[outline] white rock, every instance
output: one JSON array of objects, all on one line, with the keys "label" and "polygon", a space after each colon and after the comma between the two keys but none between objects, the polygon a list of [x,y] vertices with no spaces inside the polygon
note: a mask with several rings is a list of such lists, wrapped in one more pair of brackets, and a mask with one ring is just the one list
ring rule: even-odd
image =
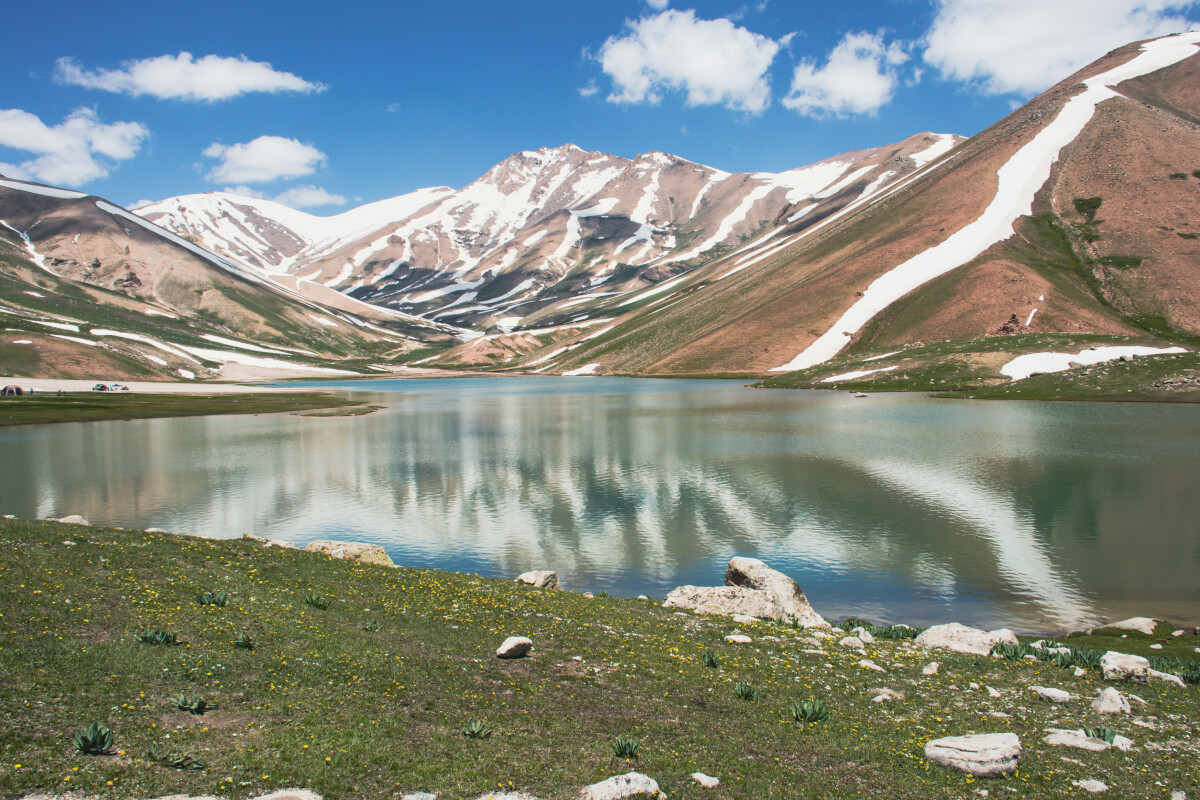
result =
[{"label": "white rock", "polygon": [[1115,688],[1107,687],[1100,692],[1097,697],[1091,704],[1091,708],[1098,713],[1105,714],[1131,714],[1131,706],[1127,698]]},{"label": "white rock", "polygon": [[1172,632],[1172,636],[1176,638],[1183,636],[1185,633],[1185,631],[1181,629],[1177,629]]},{"label": "white rock", "polygon": [[994,688],[989,686],[987,689],[988,695],[993,698],[998,698],[1002,696],[1002,693],[998,690]]},{"label": "white rock", "polygon": [[411,793],[402,795],[401,800],[437,800],[438,795],[434,793],[422,792]]},{"label": "white rock", "polygon": [[923,647],[945,649],[975,655],[989,655],[994,645],[1001,642],[1014,645],[1018,643],[1014,633],[1005,629],[989,632],[954,623],[931,627],[914,639],[916,645]]},{"label": "white rock", "polygon": [[1047,687],[1037,686],[1033,686],[1029,688],[1045,700],[1055,703],[1068,703],[1073,697],[1071,694],[1063,690]]},{"label": "white rock", "polygon": [[891,688],[885,687],[879,687],[868,690],[876,695],[872,699],[873,702],[883,702],[889,700],[900,699],[904,699],[905,695],[901,692],[897,692]]},{"label": "white rock", "polygon": [[757,618],[741,614],[734,614],[730,616],[732,620],[740,624],[756,624],[761,621]]},{"label": "white rock", "polygon": [[534,796],[521,792],[507,792],[505,793],[489,793],[476,798],[476,800],[538,800]]},{"label": "white rock", "polygon": [[1011,773],[1016,770],[1021,748],[1018,737],[1011,733],[975,734],[953,737],[946,737],[930,741],[924,746],[925,757],[934,763],[979,777],[993,777]]},{"label": "white rock", "polygon": [[782,573],[770,568],[762,561],[750,558],[735,557],[730,560],[725,573],[724,582],[727,587],[743,587],[765,591],[782,609],[783,617],[791,619],[804,627],[826,627],[828,623],[812,609],[803,592],[795,580]]},{"label": "white rock", "polygon": [[538,588],[555,589],[562,589],[558,574],[554,571],[542,570],[538,571],[528,571],[517,576],[516,581]]},{"label": "white rock", "polygon": [[1175,791],[1170,795],[1170,800],[1188,800],[1187,792],[1179,791]]},{"label": "white rock", "polygon": [[871,660],[869,659],[862,659],[857,662],[859,666],[886,674],[886,669],[880,666]]},{"label": "white rock", "polygon": [[968,687],[972,690],[977,690],[981,688],[980,684],[979,684],[975,682],[971,682]]},{"label": "white rock", "polygon": [[749,644],[753,642],[753,639],[749,636],[742,634],[738,634],[731,634],[724,637],[724,641],[736,644]]},{"label": "white rock", "polygon": [[1150,668],[1148,672],[1149,677],[1176,685],[1182,688],[1186,688],[1186,683],[1179,677],[1173,674],[1158,671]]},{"label": "white rock", "polygon": [[863,644],[874,644],[876,641],[873,635],[862,626],[854,628],[851,632],[851,634],[861,640]]},{"label": "white rock", "polygon": [[1108,790],[1108,786],[1102,781],[1091,779],[1085,780],[1073,780],[1071,784],[1091,793],[1100,793]]},{"label": "white rock", "polygon": [[758,618],[782,619],[784,615],[783,608],[765,591],[733,586],[712,587],[680,586],[670,592],[661,605],[665,608],[680,608],[689,609],[697,613],[714,614],[726,616],[737,614]]},{"label": "white rock", "polygon": [[1135,617],[1101,626],[1104,628],[1113,628],[1121,630],[1128,630],[1140,632],[1147,635],[1152,635],[1157,625],[1157,621],[1151,618],[1139,617]]},{"label": "white rock", "polygon": [[514,636],[509,636],[504,641],[496,651],[496,657],[504,659],[512,659],[524,657],[528,653],[532,646],[532,642],[528,637]]},{"label": "white rock", "polygon": [[1125,654],[1114,651],[1108,651],[1101,657],[1101,667],[1104,680],[1117,680],[1147,683],[1150,666],[1147,659],[1140,656]]},{"label": "white rock", "polygon": [[77,544],[73,541],[69,540],[63,540],[62,543],[65,546],[74,546]]},{"label": "white rock", "polygon": [[624,775],[615,776],[601,782],[584,787],[580,794],[581,800],[620,800],[620,798],[641,797],[665,798],[656,781],[643,774],[636,772],[631,772]]},{"label": "white rock", "polygon": [[996,711],[991,711],[986,714],[989,716],[1000,719],[1007,719],[1012,716],[1004,712]]},{"label": "white rock", "polygon": [[691,776],[694,780],[702,786],[708,788],[714,788],[720,784],[719,779],[700,772],[694,772]]},{"label": "white rock", "polygon": [[1042,739],[1045,744],[1053,746],[1063,746],[1096,752],[1102,752],[1108,750],[1111,746],[1107,741],[1087,737],[1082,730],[1050,729],[1051,733]]},{"label": "white rock", "polygon": [[863,641],[856,637],[852,636],[848,636],[842,639],[837,643],[841,646],[854,649],[862,650],[864,649],[864,645]]},{"label": "white rock", "polygon": [[322,796],[310,790],[304,789],[285,789],[276,791],[263,795],[257,796],[252,800],[322,800]]},{"label": "white rock", "polygon": [[928,676],[937,674],[940,666],[938,662],[931,662],[922,669],[923,674]]},{"label": "white rock", "polygon": [[53,520],[61,523],[81,525],[87,526],[90,524],[85,517],[78,515],[71,515]]},{"label": "white rock", "polygon": [[638,595],[636,599],[640,601],[649,601],[650,599],[649,597],[643,594],[644,595]]},{"label": "white rock", "polygon": [[1156,643],[1151,645],[1150,644],[1150,649],[1160,650],[1163,649],[1163,645],[1160,643]]},{"label": "white rock", "polygon": [[1087,670],[1081,667],[1074,667],[1074,677],[1081,677],[1086,676]]},{"label": "white rock", "polygon": [[810,636],[808,637],[802,637],[797,640],[797,643],[819,648],[822,646],[822,640]]}]

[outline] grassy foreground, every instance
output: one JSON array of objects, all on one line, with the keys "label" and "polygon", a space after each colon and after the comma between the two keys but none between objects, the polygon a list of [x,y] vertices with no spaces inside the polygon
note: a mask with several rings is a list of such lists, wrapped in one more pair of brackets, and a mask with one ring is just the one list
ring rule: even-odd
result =
[{"label": "grassy foreground", "polygon": [[[732,621],[673,612],[645,601],[582,596],[460,574],[369,565],[243,540],[217,541],[105,528],[0,519],[0,794],[10,798],[41,791],[130,798],[182,794],[246,797],[283,787],[309,787],[329,798],[384,798],[422,789],[446,800],[521,789],[540,798],[573,798],[583,785],[635,769],[654,777],[671,798],[966,798],[983,788],[1000,797],[1080,797],[1072,779],[1100,779],[1114,789],[1108,796],[1149,798],[1196,790],[1200,776],[1200,692],[1159,683],[1119,687],[1146,700],[1128,717],[1100,717],[1088,705],[1103,684],[1095,670],[1082,677],[1048,663],[967,656],[882,640],[866,649],[885,674],[857,665],[862,655],[779,624],[742,625],[753,645],[727,644]],[[975,732],[1017,732],[1024,747],[1018,774],[1003,779],[975,780],[925,762],[921,748],[931,738]],[[1107,725],[1137,742],[1131,753],[1067,750],[1042,744],[1043,728]],[[1073,637],[1072,643],[1194,658],[1195,636]],[[116,732],[112,755],[82,756],[72,744],[72,733],[95,720]],[[821,724],[797,725],[789,708],[810,697],[827,703],[831,716]],[[509,635],[529,635],[535,646],[526,659],[501,661],[492,652]],[[1028,690],[1031,684],[1064,688],[1079,698],[1064,705],[1049,704]],[[611,745],[617,735],[639,738],[638,755],[628,761],[614,757]],[[149,627],[177,634],[176,646],[145,644],[134,637]],[[172,699],[182,694],[214,706],[201,715],[179,710]],[[182,765],[200,768],[176,768],[146,757],[152,742]],[[688,777],[697,770],[721,778],[717,789],[702,789]],[[462,728],[479,719],[493,732],[486,738],[468,738]],[[202,592],[229,593],[227,606],[198,603]],[[734,695],[738,682],[759,690],[755,701]],[[874,703],[879,686],[904,696]],[[234,646],[238,633],[251,637],[253,649]],[[932,660],[942,665],[932,677],[921,671]],[[720,665],[705,666],[704,652],[712,651]]]},{"label": "grassy foreground", "polygon": [[0,426],[110,420],[233,414],[252,414],[286,412],[302,412],[358,406],[358,402],[329,393],[194,394],[151,394],[127,392],[103,393],[51,393],[0,397]]}]

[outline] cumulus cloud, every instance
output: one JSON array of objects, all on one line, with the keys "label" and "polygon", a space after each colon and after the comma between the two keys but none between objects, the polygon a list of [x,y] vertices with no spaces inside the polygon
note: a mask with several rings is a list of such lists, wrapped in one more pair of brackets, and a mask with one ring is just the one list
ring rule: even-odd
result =
[{"label": "cumulus cloud", "polygon": [[657,11],[663,11],[669,4],[669,0],[646,0],[646,4],[651,8]]},{"label": "cumulus cloud", "polygon": [[134,158],[150,132],[142,123],[130,122],[102,123],[94,109],[80,108],[70,114],[60,123],[52,127],[45,124],[35,115],[19,109],[0,110],[0,145],[33,154],[32,158],[16,164],[0,163],[0,172],[15,178],[40,181],[51,184],[80,185],[107,176],[114,162]]},{"label": "cumulus cloud", "polygon": [[694,12],[670,9],[656,15],[627,22],[625,35],[607,38],[598,56],[602,69],[613,81],[614,89],[607,99],[612,102],[657,104],[667,90],[684,92],[688,106],[723,104],[727,108],[754,113],[762,112],[770,104],[769,68],[782,43],[738,26],[726,19],[708,20],[697,19]]},{"label": "cumulus cloud", "polygon": [[1181,15],[1198,4],[1193,0],[1090,0],[1085,5],[1073,0],[1007,0],[1003,4],[990,0],[935,0],[936,12],[925,40],[924,60],[948,79],[972,82],[987,94],[1019,93],[1027,96],[1045,89],[1113,49],[1126,43],[1189,29],[1194,25]]},{"label": "cumulus cloud", "polygon": [[333,205],[341,206],[348,202],[344,196],[328,192],[323,188],[310,185],[291,188],[274,197],[275,201],[296,209]]},{"label": "cumulus cloud", "polygon": [[860,32],[846,34],[830,53],[826,63],[819,67],[807,58],[795,67],[790,91],[783,101],[784,105],[804,115],[815,117],[844,117],[857,114],[871,114],[891,100],[898,79],[896,67],[909,58],[899,43],[885,44],[882,35]]},{"label": "cumulus cloud", "polygon": [[61,58],[56,62],[55,77],[59,82],[134,96],[147,95],[162,99],[177,99],[197,101],[214,101],[227,99],[254,92],[306,92],[324,91],[324,85],[307,81],[291,73],[274,69],[269,63],[249,61],[245,56],[231,57],[208,55],[195,59],[191,53],[182,52],[177,55],[164,55],[147,59],[126,61],[119,70],[86,70],[71,58]]},{"label": "cumulus cloud", "polygon": [[325,163],[326,155],[311,145],[302,143],[297,140],[276,136],[261,136],[249,142],[230,145],[214,143],[203,151],[203,156],[220,161],[207,175],[208,180],[216,182],[264,183],[284,178],[292,178],[310,174]]}]

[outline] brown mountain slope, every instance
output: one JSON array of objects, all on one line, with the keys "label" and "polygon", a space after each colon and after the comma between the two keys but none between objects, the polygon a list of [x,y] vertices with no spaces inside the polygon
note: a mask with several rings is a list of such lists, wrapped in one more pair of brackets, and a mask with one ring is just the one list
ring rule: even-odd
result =
[{"label": "brown mountain slope", "polygon": [[[1198,242],[1199,177],[1200,129],[1196,87],[1200,56],[1194,56],[1118,86],[1116,95],[1097,104],[1094,116],[1064,148],[1027,214],[982,253],[894,301],[863,326],[845,352],[893,348],[917,341],[982,338],[997,334],[1016,316],[1016,332],[1168,335],[1200,332]],[[998,170],[1053,123],[1069,100],[1084,91],[1081,81],[1140,57],[1141,42],[1116,50],[1043,94],[879,198],[798,237],[780,236],[788,244],[758,261],[740,264],[736,254],[696,270],[671,293],[624,316],[614,328],[550,362],[553,370],[571,370],[594,364],[592,371],[653,374],[762,373],[783,366],[833,327],[867,287],[902,263],[958,235],[989,208],[998,187]],[[1087,198],[1101,198],[1092,223]]]}]

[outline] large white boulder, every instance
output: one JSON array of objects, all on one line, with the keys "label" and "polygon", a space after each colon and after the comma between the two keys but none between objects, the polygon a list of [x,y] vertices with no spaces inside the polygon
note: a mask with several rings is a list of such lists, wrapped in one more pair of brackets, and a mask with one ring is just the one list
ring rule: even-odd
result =
[{"label": "large white boulder", "polygon": [[529,571],[517,576],[516,581],[538,588],[555,589],[562,589],[561,584],[557,573],[552,571]]},{"label": "large white boulder", "polygon": [[975,734],[953,737],[946,737],[928,742],[924,748],[925,756],[934,763],[978,777],[995,777],[1015,772],[1021,749],[1017,735],[1010,733]]},{"label": "large white boulder", "polygon": [[1135,617],[1104,625],[1099,627],[1140,632],[1146,635],[1153,635],[1157,622],[1153,618]]},{"label": "large white boulder", "polygon": [[387,566],[396,566],[382,546],[374,544],[351,542],[323,541],[314,541],[307,544],[304,549],[309,552],[322,553],[334,558]]},{"label": "large white boulder", "polygon": [[712,587],[682,586],[673,590],[663,601],[662,607],[689,609],[697,613],[716,614],[727,616],[741,615],[757,618],[782,619],[785,611],[766,591],[733,586]]},{"label": "large white boulder", "polygon": [[767,592],[781,607],[785,618],[790,618],[804,627],[825,627],[829,624],[812,609],[798,583],[788,576],[767,566],[764,562],[753,558],[735,557],[730,560],[725,573],[724,582],[726,586],[750,588]]},{"label": "large white boulder", "polygon": [[580,794],[581,800],[620,800],[624,798],[655,798],[655,800],[664,800],[667,796],[661,792],[655,780],[643,774],[636,772],[631,772],[626,774],[612,777],[604,781],[584,787]]},{"label": "large white boulder", "polygon": [[1102,675],[1105,680],[1117,680],[1147,683],[1150,669],[1149,660],[1140,656],[1120,653],[1115,651],[1108,651],[1101,658]]},{"label": "large white boulder", "polygon": [[946,649],[958,652],[977,655],[989,655],[995,644],[1000,643],[1015,645],[1019,643],[1014,633],[1006,629],[987,631],[973,628],[957,623],[949,623],[930,627],[913,640],[916,645],[927,648]]}]

